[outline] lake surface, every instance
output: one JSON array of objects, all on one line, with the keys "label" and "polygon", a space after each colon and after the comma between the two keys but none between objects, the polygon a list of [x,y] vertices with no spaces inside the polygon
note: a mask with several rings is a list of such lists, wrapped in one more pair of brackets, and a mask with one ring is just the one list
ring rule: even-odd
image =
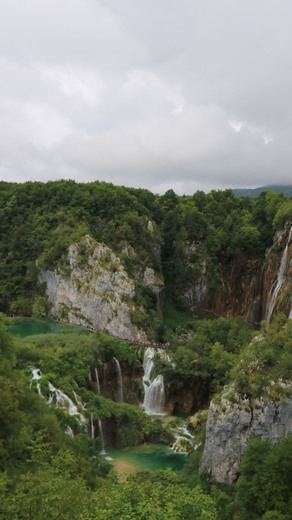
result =
[{"label": "lake surface", "polygon": [[177,471],[182,469],[188,460],[187,455],[175,453],[167,446],[154,444],[147,444],[121,450],[110,448],[106,450],[108,456],[113,458],[112,462],[115,468],[120,475],[125,475],[142,471],[155,471],[169,468]]},{"label": "lake surface", "polygon": [[74,325],[64,324],[52,321],[46,320],[38,320],[27,318],[18,318],[11,320],[11,323],[8,323],[7,328],[10,333],[18,337],[23,338],[34,335],[45,334],[75,334],[80,335],[89,334],[90,332],[83,328]]}]

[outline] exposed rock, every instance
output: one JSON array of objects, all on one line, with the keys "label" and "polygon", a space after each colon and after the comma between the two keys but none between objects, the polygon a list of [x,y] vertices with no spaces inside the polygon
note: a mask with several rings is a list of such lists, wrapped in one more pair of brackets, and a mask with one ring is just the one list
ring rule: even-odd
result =
[{"label": "exposed rock", "polygon": [[209,471],[211,479],[215,481],[231,484],[237,479],[241,459],[251,435],[259,437],[268,437],[275,441],[279,440],[281,436],[285,436],[292,433],[292,398],[287,397],[278,402],[270,401],[266,399],[258,399],[251,404],[248,399],[241,399],[237,396],[232,396],[237,402],[232,402],[223,396],[219,404],[211,402],[208,415],[205,443],[201,467]]},{"label": "exposed rock", "polygon": [[183,384],[173,384],[166,389],[166,402],[165,409],[168,414],[189,414],[197,411],[200,409],[208,407],[209,401],[209,391],[210,393],[209,383],[206,379],[202,379],[198,377],[194,377],[191,381]]},{"label": "exposed rock", "polygon": [[248,320],[254,322],[260,322],[262,315],[262,260],[247,254],[239,254],[232,257],[222,257],[219,262],[218,266],[220,279],[216,288],[208,288],[208,309],[216,316],[243,316]]},{"label": "exposed rock", "polygon": [[44,271],[40,273],[40,281],[46,283],[48,297],[51,304],[51,312],[54,317],[76,324],[103,331],[117,337],[129,340],[145,340],[145,334],[131,323],[130,312],[135,309],[133,301],[135,294],[134,282],[128,276],[120,260],[111,249],[103,244],[97,243],[94,239],[87,235],[69,247],[68,260],[70,267],[70,275],[65,277],[62,273],[55,271]]},{"label": "exposed rock", "polygon": [[[291,297],[292,291],[292,239],[291,241],[292,228],[289,223],[283,230],[277,232],[275,236],[273,246],[267,253],[263,270],[264,274],[263,279],[263,289],[262,293],[263,309],[263,314],[262,318],[268,320],[272,317],[271,314],[270,303],[273,297],[273,293],[276,289],[278,295],[274,304],[276,309],[284,312],[288,317],[292,309],[292,301]],[[281,282],[279,285],[279,273],[281,277]]]},{"label": "exposed rock", "polygon": [[[138,405],[143,401],[143,389],[142,380],[143,370],[142,366],[133,366],[124,361],[125,362],[120,362],[122,373],[122,379],[124,398],[125,402]],[[113,361],[109,361],[99,367],[99,375],[100,389],[102,396],[118,402],[118,393],[117,372],[116,363]],[[95,388],[94,373],[92,371],[92,379],[91,388]]]},{"label": "exposed rock", "polygon": [[156,276],[154,269],[149,267],[146,267],[143,276],[143,284],[148,285],[146,286],[150,287],[155,294],[159,294],[164,288],[164,284],[162,280]]},{"label": "exposed rock", "polygon": [[[202,258],[202,253],[199,252],[201,244],[196,242],[188,242],[184,245],[183,252],[183,256],[185,268],[188,272],[188,281],[185,285],[181,295],[182,300],[190,311],[194,314],[201,314],[201,313],[205,307],[207,290],[208,288],[208,279],[206,269],[206,259]],[[194,261],[194,255],[198,255],[197,261]]]},{"label": "exposed rock", "polygon": [[203,271],[201,276],[198,277],[193,285],[186,290],[183,296],[184,300],[187,304],[188,308],[194,313],[199,312],[200,308],[204,302],[207,291],[208,285],[208,281],[204,271]]},{"label": "exposed rock", "polygon": [[188,425],[193,431],[197,428],[198,424],[198,419],[196,414],[191,416],[188,419]]},{"label": "exposed rock", "polygon": [[283,277],[283,282],[277,296],[276,310],[284,312],[288,317],[292,309],[291,295],[292,291],[292,251],[291,224],[287,223],[284,229],[275,234],[273,246],[267,252],[264,259],[251,253],[240,253],[236,255],[222,255],[218,259],[217,267],[212,275],[207,269],[208,261],[198,243],[186,243],[183,250],[183,256],[185,264],[185,269],[188,273],[183,289],[178,287],[178,294],[192,313],[202,317],[210,313],[216,316],[244,316],[247,320],[258,323],[267,316],[267,310],[272,293],[277,281],[279,270],[285,249],[288,243],[286,268]]}]

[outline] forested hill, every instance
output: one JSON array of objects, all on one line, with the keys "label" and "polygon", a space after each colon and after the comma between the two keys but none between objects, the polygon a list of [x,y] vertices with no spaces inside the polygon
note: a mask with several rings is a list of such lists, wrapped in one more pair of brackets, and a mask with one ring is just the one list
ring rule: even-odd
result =
[{"label": "forested hill", "polygon": [[258,197],[262,192],[266,192],[269,191],[277,193],[282,193],[287,196],[292,196],[292,185],[266,185],[268,186],[264,186],[256,188],[252,188],[232,189],[233,193],[237,196]]},{"label": "forested hill", "polygon": [[[155,274],[156,286],[166,287],[164,301],[195,313],[208,311],[221,312],[216,302],[222,301],[221,293],[225,290],[224,269],[230,270],[230,260],[241,257],[262,259],[266,251],[272,244],[275,231],[292,221],[292,199],[281,193],[265,192],[254,198],[236,197],[231,190],[204,192],[200,191],[188,196],[178,196],[171,190],[160,196],[143,189],[137,189],[115,186],[104,182],[80,183],[62,180],[48,183],[28,182],[21,184],[1,182],[0,187],[0,311],[10,314],[29,315],[44,315],[48,310],[44,288],[39,282],[39,271],[44,270],[57,270],[65,276],[71,271],[68,262],[68,247],[82,237],[89,236],[98,243],[104,243],[114,251],[130,279],[134,281],[136,304],[144,306],[148,314],[157,313],[155,290],[146,283],[146,268]],[[236,314],[235,303],[229,298],[229,308],[221,311]],[[247,260],[242,260],[239,269],[243,268]],[[82,251],[79,251],[78,261],[82,261]],[[138,324],[140,316],[134,316]],[[234,279],[229,285],[238,283]]]}]

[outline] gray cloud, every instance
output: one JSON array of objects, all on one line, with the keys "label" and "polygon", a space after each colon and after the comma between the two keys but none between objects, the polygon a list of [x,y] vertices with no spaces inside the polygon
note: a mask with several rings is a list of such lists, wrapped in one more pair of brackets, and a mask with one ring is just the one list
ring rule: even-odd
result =
[{"label": "gray cloud", "polygon": [[104,180],[118,184],[147,187],[155,192],[162,192],[170,188],[180,193],[190,193],[198,189],[255,186],[271,183],[291,183],[291,140],[292,34],[290,28],[292,5],[288,0],[278,3],[274,0],[235,2],[228,0],[159,0],[126,0],[122,2],[90,0],[11,0],[0,7],[2,26],[0,35],[0,179],[14,181],[73,178],[79,181]]}]

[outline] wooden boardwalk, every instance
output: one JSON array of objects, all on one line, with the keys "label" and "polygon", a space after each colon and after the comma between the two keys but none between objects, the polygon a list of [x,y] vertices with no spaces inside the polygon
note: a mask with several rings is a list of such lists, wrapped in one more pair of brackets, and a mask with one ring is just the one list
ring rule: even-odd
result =
[{"label": "wooden boardwalk", "polygon": [[[105,331],[101,331],[91,326],[81,325],[77,325],[82,327],[90,332],[103,334],[115,340],[122,341],[135,345],[138,345],[146,348],[150,347],[163,349],[169,347],[171,343],[167,342],[163,343],[159,342],[155,342],[147,340],[131,340],[112,335]],[[76,325],[78,324],[73,324],[59,318],[60,319],[55,319],[56,322],[71,325]]]}]

